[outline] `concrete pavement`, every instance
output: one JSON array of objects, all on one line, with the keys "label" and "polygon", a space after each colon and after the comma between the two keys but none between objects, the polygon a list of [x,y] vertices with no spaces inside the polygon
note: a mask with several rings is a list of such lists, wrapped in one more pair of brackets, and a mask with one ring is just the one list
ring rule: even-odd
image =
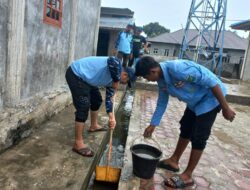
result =
[{"label": "concrete pavement", "polygon": [[[68,189],[73,190],[86,189],[90,178],[94,170],[103,148],[106,144],[107,140],[106,135],[107,132],[88,133],[89,120],[87,121],[85,130],[83,135],[86,142],[96,153],[94,157],[89,158],[78,155],[71,150],[74,140],[74,109],[72,105],[55,116],[49,119],[32,133],[29,137],[23,140],[17,145],[9,149],[0,155],[0,190],[57,190]],[[104,106],[101,107],[99,120],[102,125],[107,124],[108,118]],[[124,89],[119,91],[116,100],[116,108],[117,108],[124,94]]]},{"label": "concrete pavement", "polygon": [[[194,173],[195,186],[185,189],[199,189],[206,190],[210,189],[217,190],[234,190],[239,189],[246,190],[250,189],[250,143],[249,139],[250,131],[249,125],[250,121],[250,107],[236,104],[229,104],[235,109],[237,113],[235,120],[231,123],[227,121],[219,114],[213,128],[211,137],[208,141],[207,147]],[[157,92],[138,90],[136,92],[134,105],[129,127],[129,131],[126,148],[124,161],[124,165],[119,185],[119,190],[156,190],[171,189],[164,187],[163,180],[169,177],[173,174],[165,170],[157,169],[153,178],[149,180],[145,180],[138,178],[132,174],[132,165],[130,147],[133,143],[134,139],[139,139],[134,142],[139,143],[143,142],[142,138],[140,139],[145,128],[149,123],[157,101]],[[179,133],[179,121],[185,108],[185,104],[174,98],[170,98],[168,108],[159,127],[157,127],[154,133],[154,137],[158,142],[160,144],[163,151],[163,158],[168,158],[173,152],[177,142]],[[190,144],[184,153],[180,161],[181,172],[185,169],[189,158],[190,148]]]}]

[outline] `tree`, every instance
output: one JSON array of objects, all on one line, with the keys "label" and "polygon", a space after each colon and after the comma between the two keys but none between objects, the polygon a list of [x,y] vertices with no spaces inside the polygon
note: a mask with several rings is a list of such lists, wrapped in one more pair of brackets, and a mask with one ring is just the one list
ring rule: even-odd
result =
[{"label": "tree", "polygon": [[143,26],[143,30],[147,35],[149,37],[154,37],[160,35],[160,34],[168,32],[169,34],[170,30],[168,29],[167,29],[163,26],[162,26],[157,22],[152,23],[152,22],[148,24]]}]

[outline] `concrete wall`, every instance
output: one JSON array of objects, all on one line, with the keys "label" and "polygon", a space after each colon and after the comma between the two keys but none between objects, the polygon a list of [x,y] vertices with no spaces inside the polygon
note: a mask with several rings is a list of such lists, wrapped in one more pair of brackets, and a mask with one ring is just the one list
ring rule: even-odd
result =
[{"label": "concrete wall", "polygon": [[[75,44],[73,44],[74,54],[73,59],[77,59],[86,56],[94,55],[97,41],[96,36],[98,31],[100,8],[100,0],[75,0],[77,10],[74,11],[71,0],[63,0],[63,9],[62,28],[60,28],[49,25],[43,23],[43,17],[44,1],[28,0],[25,1],[24,24],[23,29],[22,42],[20,42],[22,51],[21,57],[20,76],[20,84],[16,85],[20,87],[20,95],[17,99],[23,100],[31,97],[39,93],[57,88],[65,83],[64,74],[69,62],[69,47],[71,40],[70,35],[72,23],[72,12],[76,12],[76,29]],[[6,0],[2,0],[0,6],[0,56],[1,60],[0,69],[0,109],[3,108],[3,92],[5,91],[4,87],[5,71],[8,48],[7,49],[8,43],[7,39],[8,34],[7,30],[8,12],[12,5]]]},{"label": "concrete wall", "polygon": [[2,109],[3,105],[4,87],[5,74],[7,57],[7,27],[8,9],[6,8],[8,5],[8,0],[1,0],[0,3],[0,110]]},{"label": "concrete wall", "polygon": [[30,0],[1,0],[0,5],[0,106],[0,151],[14,144],[20,139],[27,136],[32,127],[38,124],[48,117],[58,112],[71,102],[70,94],[65,82],[65,71],[72,60],[95,54],[97,42],[99,24],[100,6],[101,0],[63,0],[62,27],[60,28],[43,23],[43,19],[44,1]]},{"label": "concrete wall", "polygon": [[245,60],[243,68],[241,75],[242,80],[245,81],[250,81],[250,34],[249,32],[248,43],[248,47],[246,51],[245,58]]},{"label": "concrete wall", "polygon": [[[157,43],[152,43],[150,49],[150,55],[162,56],[166,56],[167,57],[165,54],[165,52],[166,48],[169,52],[168,55],[169,57],[173,57],[174,55],[174,51],[176,51],[176,56],[178,56],[179,49],[178,45],[171,44]],[[158,49],[158,53],[154,53],[154,49]]]},{"label": "concrete wall", "polygon": [[49,25],[43,23],[43,1],[37,1],[33,0],[31,1],[26,1],[25,14],[24,42],[25,42],[24,46],[25,52],[24,59],[22,67],[22,71],[23,75],[21,93],[21,99],[25,99],[43,91],[51,90],[52,89],[58,87],[64,83],[64,75],[68,62],[68,53],[70,25],[71,16],[70,12],[71,12],[69,1],[63,1],[63,9],[62,28],[59,28]]},{"label": "concrete wall", "polygon": [[76,38],[75,53],[75,59],[81,58],[81,57],[90,55],[95,54],[96,50],[96,45],[97,41],[96,38],[98,38],[99,23],[100,11],[100,0],[79,0],[78,8],[77,21],[78,19],[77,32]]}]

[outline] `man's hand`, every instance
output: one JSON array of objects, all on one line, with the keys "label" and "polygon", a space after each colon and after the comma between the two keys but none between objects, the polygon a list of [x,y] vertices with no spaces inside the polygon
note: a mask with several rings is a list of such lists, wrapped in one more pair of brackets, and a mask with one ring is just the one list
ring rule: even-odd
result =
[{"label": "man's hand", "polygon": [[153,132],[154,132],[155,128],[156,127],[151,125],[147,127],[144,132],[143,136],[146,138],[147,138],[151,137]]},{"label": "man's hand", "polygon": [[230,107],[226,107],[228,108],[222,109],[222,111],[223,117],[227,120],[231,121],[231,123],[234,119],[236,114],[234,111],[234,109],[233,111]]},{"label": "man's hand", "polygon": [[112,84],[112,88],[115,90],[117,90],[119,85],[119,81],[117,82],[113,82]]},{"label": "man's hand", "polygon": [[109,127],[110,129],[114,129],[116,126],[116,122],[115,117],[113,113],[110,113],[109,116]]}]

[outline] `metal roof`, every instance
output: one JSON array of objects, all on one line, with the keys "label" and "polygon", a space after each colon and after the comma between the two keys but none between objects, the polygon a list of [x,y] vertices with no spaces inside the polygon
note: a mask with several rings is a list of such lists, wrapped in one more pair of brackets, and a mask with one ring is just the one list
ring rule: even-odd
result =
[{"label": "metal roof", "polygon": [[[243,38],[242,38],[233,32],[229,31],[225,31],[224,36],[224,48],[227,49],[245,50],[247,47],[247,39]],[[184,33],[184,29],[181,29],[171,33],[165,33],[160,35],[153,38],[149,38],[148,41],[151,42],[165,43],[181,45]],[[194,29],[190,29],[188,32],[188,40],[190,40],[192,39],[197,35],[198,31]],[[212,44],[213,40],[213,35],[209,36],[211,37],[207,36],[206,39],[207,41],[211,42],[210,45],[210,46],[214,45]],[[191,46],[196,46],[197,40],[197,38],[190,43]],[[210,38],[211,40],[208,39]]]},{"label": "metal roof", "polygon": [[127,17],[132,18],[134,14],[134,12],[127,8],[121,8],[105,7],[101,7],[101,16],[118,17]]},{"label": "metal roof", "polygon": [[232,29],[243,30],[250,30],[250,19],[248,20],[235,23],[230,26]]},{"label": "metal roof", "polygon": [[106,17],[101,17],[100,20],[100,26],[98,27],[105,29],[109,29],[118,30],[125,29],[128,23],[131,23],[133,20],[133,18],[122,18]]},{"label": "metal roof", "polygon": [[134,12],[127,8],[117,8],[105,7],[101,7],[100,25],[99,27],[103,29],[121,30],[126,28],[126,27],[129,23],[133,23],[133,18]]}]

